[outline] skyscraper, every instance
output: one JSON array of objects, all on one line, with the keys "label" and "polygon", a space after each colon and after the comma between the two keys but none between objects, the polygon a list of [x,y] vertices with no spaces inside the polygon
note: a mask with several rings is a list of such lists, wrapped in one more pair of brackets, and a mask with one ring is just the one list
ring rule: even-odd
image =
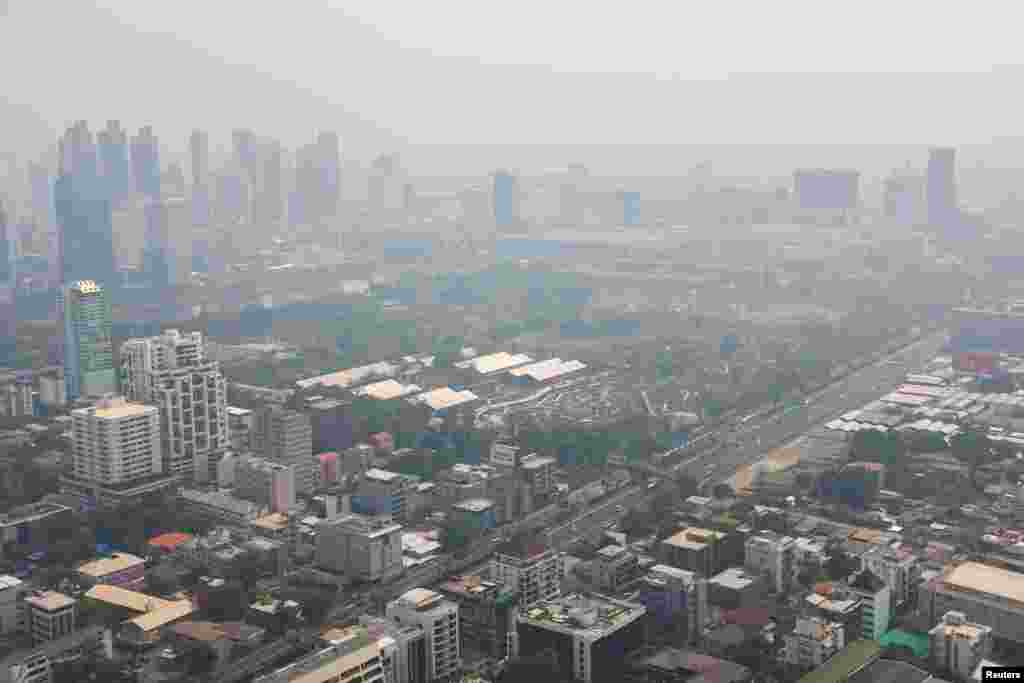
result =
[{"label": "skyscraper", "polygon": [[928,216],[928,223],[934,226],[949,226],[956,221],[958,210],[957,190],[955,172],[955,148],[932,148],[929,152],[926,181],[926,193]]},{"label": "skyscraper", "polygon": [[128,158],[128,137],[118,121],[112,120],[107,122],[106,128],[97,135],[99,151],[99,157],[104,186],[113,205],[116,205],[128,198],[132,191],[132,182],[131,169]]},{"label": "skyscraper", "polygon": [[254,203],[253,212],[256,223],[265,230],[273,231],[279,224],[283,216],[282,193],[282,151],[280,145],[276,142],[269,142],[260,148],[261,156],[259,168],[260,172],[258,188],[253,199]]},{"label": "skyscraper", "polygon": [[38,163],[30,163],[28,168],[31,198],[32,213],[36,222],[45,237],[45,254],[48,265],[46,275],[46,288],[57,288],[61,285],[60,235],[54,213],[54,207],[53,188],[49,170],[43,165]]},{"label": "skyscraper", "polygon": [[341,196],[340,143],[337,132],[321,132],[317,138],[316,144],[320,165],[322,189],[322,204],[319,208],[321,216],[331,216],[336,213]]},{"label": "skyscraper", "polygon": [[232,137],[234,160],[238,165],[248,173],[250,180],[256,175],[257,167],[257,154],[255,134],[251,130],[245,129],[237,129],[232,132]]},{"label": "skyscraper", "polygon": [[518,178],[510,172],[505,170],[499,170],[493,174],[493,204],[495,224],[500,228],[514,227],[519,221],[519,205],[520,199]]},{"label": "skyscraper", "polygon": [[209,142],[207,132],[199,130],[193,130],[189,140],[192,180],[191,196],[192,208],[192,221],[194,226],[209,226],[211,219],[209,169]]},{"label": "skyscraper", "polygon": [[151,126],[145,126],[140,129],[137,135],[131,139],[131,165],[134,178],[136,191],[146,196],[154,199],[160,197],[160,174],[158,141]]},{"label": "skyscraper", "polygon": [[57,253],[50,257],[56,259],[61,285],[82,280],[92,280],[107,288],[117,286],[117,270],[115,266],[111,206],[97,172],[96,149],[86,123],[82,121],[67,130],[60,142],[60,173],[54,184],[54,204],[58,228]]},{"label": "skyscraper", "polygon": [[189,141],[191,164],[192,182],[193,186],[204,186],[208,183],[209,155],[209,140],[206,132],[198,129],[191,133]]},{"label": "skyscraper", "polygon": [[16,345],[17,319],[14,298],[15,273],[13,256],[14,252],[13,227],[9,223],[3,204],[0,202],[0,365],[10,365],[16,352]]},{"label": "skyscraper", "polygon": [[120,348],[122,390],[129,399],[157,406],[160,411],[161,440],[165,472],[202,482],[211,481],[211,471],[230,442],[227,427],[226,385],[218,363],[207,358],[202,336],[199,332],[183,334],[176,330],[167,330],[160,336],[127,340]]},{"label": "skyscraper", "polygon": [[114,366],[111,330],[111,305],[106,291],[94,281],[83,280],[68,284],[62,290],[61,302],[64,326],[64,370],[67,398],[73,400],[87,396],[100,396],[115,392],[117,387],[117,378]]},{"label": "skyscraper", "polygon": [[189,202],[184,197],[169,197],[153,200],[148,200],[145,206],[145,228],[143,252],[143,270],[152,285],[158,288],[182,284],[189,280],[192,269],[193,245],[193,232]]}]

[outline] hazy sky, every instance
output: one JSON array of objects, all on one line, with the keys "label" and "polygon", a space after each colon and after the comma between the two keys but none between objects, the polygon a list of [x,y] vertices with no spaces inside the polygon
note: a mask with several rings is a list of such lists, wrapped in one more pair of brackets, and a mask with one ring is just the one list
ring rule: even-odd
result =
[{"label": "hazy sky", "polygon": [[295,145],[325,126],[340,129],[346,148],[364,156],[402,140],[423,144],[632,143],[970,143],[1018,133],[1021,118],[1019,88],[1024,54],[1019,3],[897,0],[700,2],[569,0],[290,0],[286,2],[211,0],[5,0],[10,8],[0,24],[0,45],[7,105],[33,108],[53,128],[77,118],[118,118],[131,129],[152,122],[164,142],[182,140],[192,126],[206,127],[224,145],[231,127],[248,126]]}]

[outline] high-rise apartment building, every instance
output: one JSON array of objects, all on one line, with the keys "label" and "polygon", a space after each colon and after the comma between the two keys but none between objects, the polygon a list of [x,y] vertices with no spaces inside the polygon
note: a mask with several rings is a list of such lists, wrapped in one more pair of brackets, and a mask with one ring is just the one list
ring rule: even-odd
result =
[{"label": "high-rise apartment building", "polygon": [[391,522],[387,517],[373,517],[351,514],[318,525],[316,556],[316,566],[364,581],[375,581],[391,579],[401,573],[403,566],[402,562],[401,525]]},{"label": "high-rise apartment building", "polygon": [[520,213],[520,193],[518,179],[514,174],[506,170],[500,170],[493,173],[493,203],[494,219],[498,228],[509,228],[518,224]]},{"label": "high-rise apartment building", "polygon": [[427,589],[417,588],[407,592],[387,605],[386,616],[404,625],[420,626],[425,634],[427,666],[427,679],[433,681],[442,680],[455,674],[461,665],[461,651],[459,631],[459,608],[457,604],[444,599],[441,594]]},{"label": "high-rise apartment building", "polygon": [[107,122],[106,128],[98,133],[97,137],[103,182],[112,205],[116,205],[128,198],[132,191],[132,176],[128,156],[128,137],[126,132],[115,119]]},{"label": "high-rise apartment building", "polygon": [[257,224],[267,230],[273,230],[279,225],[283,215],[282,149],[278,142],[270,142],[262,146],[259,168],[260,174],[258,189],[253,199],[254,203],[253,214]]},{"label": "high-rise apartment building", "polygon": [[64,326],[64,375],[68,401],[88,396],[100,396],[117,391],[117,377],[113,359],[113,346],[111,332],[111,305],[106,291],[94,281],[82,280],[68,285],[62,289],[61,304]]},{"label": "high-rise apartment building", "polygon": [[208,183],[209,161],[209,141],[208,134],[204,131],[196,129],[192,131],[189,140],[192,182],[193,186],[204,186]]},{"label": "high-rise apartment building", "polygon": [[154,494],[165,492],[176,485],[181,479],[164,474],[161,445],[159,412],[156,407],[129,402],[122,397],[109,396],[100,400],[93,406],[72,411],[72,450],[73,466],[70,474],[61,477],[62,492],[90,499],[94,505],[114,507],[150,499]]},{"label": "high-rise apartment building", "polygon": [[165,471],[202,482],[216,480],[215,467],[229,442],[226,394],[226,384],[218,363],[207,357],[201,332],[183,334],[176,330],[167,330],[160,336],[128,340],[121,347],[121,375],[124,392],[132,400],[157,406],[160,411],[161,438]]},{"label": "high-rise apartment building", "polygon": [[134,180],[135,188],[138,193],[152,199],[160,198],[160,181],[159,148],[158,141],[151,126],[146,126],[141,128],[136,136],[132,137],[130,150],[131,164]]},{"label": "high-rise apartment building", "polygon": [[187,283],[192,276],[193,238],[191,208],[184,196],[147,200],[144,211],[145,223],[143,254],[143,269],[152,284],[159,288]]},{"label": "high-rise apartment building", "polygon": [[396,683],[389,665],[389,652],[393,641],[372,636],[364,626],[355,626],[344,629],[333,629],[328,632],[331,639],[328,647],[320,649],[268,674],[255,678],[254,683]]},{"label": "high-rise apartment building", "polygon": [[678,637],[686,642],[695,643],[699,642],[709,619],[708,592],[707,580],[692,572],[665,565],[654,565],[641,580],[638,601],[647,608],[652,625],[658,627],[661,634]]},{"label": "high-rise apartment building", "polygon": [[943,147],[930,149],[926,175],[926,197],[928,213],[928,223],[934,226],[948,226],[957,219],[958,207],[955,160],[956,152],[954,148]]},{"label": "high-rise apartment building", "polygon": [[319,209],[321,216],[331,216],[336,213],[341,196],[341,168],[339,135],[332,131],[325,131],[318,134],[316,141],[316,145],[318,152],[322,191],[322,199]]},{"label": "high-rise apartment building", "polygon": [[527,605],[542,600],[553,600],[561,594],[561,582],[564,571],[563,557],[557,551],[540,544],[533,545],[514,543],[508,543],[498,549],[491,561],[491,579],[507,590],[519,595],[520,605]]},{"label": "high-rise apartment building", "polygon": [[271,406],[257,413],[253,431],[255,452],[271,460],[295,467],[296,477],[296,494],[301,495],[311,495],[313,491],[316,465],[312,450],[312,427],[309,415],[277,406]]},{"label": "high-rise apartment building", "polygon": [[765,578],[767,583],[776,593],[783,594],[789,591],[794,579],[794,554],[795,540],[791,537],[781,535],[771,531],[764,531],[745,539],[745,566],[753,573]]}]

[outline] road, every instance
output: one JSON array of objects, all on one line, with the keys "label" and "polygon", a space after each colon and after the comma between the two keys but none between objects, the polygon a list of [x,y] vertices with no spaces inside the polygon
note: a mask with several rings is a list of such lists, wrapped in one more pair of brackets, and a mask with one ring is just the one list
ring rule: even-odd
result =
[{"label": "road", "polygon": [[709,463],[715,466],[708,483],[713,485],[729,480],[739,468],[759,460],[768,450],[791,441],[814,426],[830,420],[879,398],[904,382],[906,374],[916,371],[926,362],[938,354],[946,338],[944,332],[934,334],[860,369],[806,397],[807,405],[801,409],[757,418],[739,427],[729,437],[737,443],[698,454],[680,464],[682,471],[700,481],[709,476]]}]

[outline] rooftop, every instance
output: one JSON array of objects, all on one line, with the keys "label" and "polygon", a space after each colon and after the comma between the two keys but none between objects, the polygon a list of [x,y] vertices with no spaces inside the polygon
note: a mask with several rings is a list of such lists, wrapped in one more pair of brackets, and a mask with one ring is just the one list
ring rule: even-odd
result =
[{"label": "rooftop", "polygon": [[140,557],[126,553],[115,553],[109,557],[103,557],[86,563],[78,567],[78,573],[98,579],[111,574],[142,565],[146,564],[146,561]]},{"label": "rooftop", "polygon": [[403,475],[398,473],[377,468],[371,468],[364,473],[364,478],[379,481],[387,483],[403,477]]},{"label": "rooftop", "polygon": [[256,519],[250,523],[254,526],[273,531],[280,531],[288,528],[291,519],[286,514],[278,512],[279,513],[272,513]]},{"label": "rooftop", "polygon": [[712,530],[691,527],[682,530],[670,537],[662,541],[662,543],[681,548],[693,550],[699,550],[703,549],[715,541],[720,540],[725,537],[724,533]]},{"label": "rooftop", "polygon": [[0,575],[0,590],[19,587],[24,583],[19,579],[15,577],[7,575]]},{"label": "rooftop", "polygon": [[452,507],[463,511],[476,513],[483,512],[494,507],[494,502],[488,499],[480,498],[463,500]]},{"label": "rooftop", "polygon": [[441,589],[447,593],[469,597],[481,597],[490,593],[496,593],[500,591],[500,586],[495,583],[483,580],[479,575],[468,575],[454,577],[442,584]]},{"label": "rooftop", "polygon": [[355,395],[364,396],[379,400],[389,400],[421,392],[422,388],[414,384],[405,385],[398,381],[393,379],[388,379],[378,382],[368,384],[354,391]]},{"label": "rooftop", "polygon": [[646,609],[643,605],[621,601],[598,595],[570,594],[551,601],[541,601],[521,610],[518,618],[520,622],[532,624],[564,633],[569,633],[591,640],[596,640],[638,619],[646,613]]},{"label": "rooftop", "polygon": [[358,514],[348,514],[339,517],[334,520],[325,520],[318,527],[322,529],[341,528],[350,533],[360,534],[372,538],[383,536],[398,532],[404,527],[400,524],[392,522],[389,517],[376,517]]},{"label": "rooftop", "polygon": [[168,601],[142,593],[104,584],[95,586],[85,593],[85,597],[110,605],[141,613],[158,610],[173,604]]},{"label": "rooftop", "polygon": [[748,572],[742,567],[730,567],[716,575],[708,580],[709,584],[714,584],[734,590],[743,590],[755,583],[758,579],[758,577]]},{"label": "rooftop", "polygon": [[601,558],[608,559],[614,559],[628,552],[627,548],[619,545],[612,544],[604,547],[597,551],[597,553]]},{"label": "rooftop", "polygon": [[93,415],[101,419],[117,419],[150,415],[156,415],[158,411],[156,407],[138,403],[128,402],[124,397],[114,397],[100,400],[93,408],[84,408],[73,411],[73,415]]},{"label": "rooftop", "polygon": [[511,369],[508,374],[516,377],[527,376],[537,381],[543,382],[570,373],[585,369],[587,365],[579,361],[565,361],[559,358],[554,358]]},{"label": "rooftop", "polygon": [[679,678],[689,683],[738,683],[749,679],[752,671],[746,667],[736,663],[687,650],[667,648],[650,657],[639,662],[642,666],[668,672],[684,674],[684,678]]},{"label": "rooftop", "polygon": [[496,353],[480,356],[467,362],[458,363],[457,367],[470,367],[479,374],[488,374],[512,368],[532,362],[534,360],[530,356],[523,354],[510,354],[506,352],[498,352]]},{"label": "rooftop", "polygon": [[128,621],[143,632],[148,632],[166,625],[183,618],[193,613],[195,608],[190,600],[178,600],[170,603],[162,607],[143,614]]},{"label": "rooftop", "polygon": [[173,550],[193,539],[194,535],[184,532],[169,532],[149,539],[148,545],[157,547],[169,551]]},{"label": "rooftop", "polygon": [[35,503],[23,506],[12,509],[5,513],[0,514],[0,527],[15,525],[42,519],[48,516],[71,510],[68,506],[52,503]]},{"label": "rooftop", "polygon": [[441,410],[477,400],[477,395],[468,390],[456,391],[451,388],[446,386],[435,389],[415,396],[410,399],[412,401],[425,404],[433,410]]},{"label": "rooftop", "polygon": [[849,683],[923,683],[929,679],[936,680],[927,671],[904,661],[880,658],[873,661],[854,673],[849,678]]},{"label": "rooftop", "polygon": [[878,642],[871,640],[858,640],[848,644],[845,648],[830,659],[822,666],[800,678],[798,683],[842,683],[854,672],[861,668],[879,653],[881,647]]},{"label": "rooftop", "polygon": [[942,583],[951,588],[977,592],[1005,598],[1020,603],[1024,603],[1024,574],[1022,574],[993,566],[976,562],[965,562],[948,569],[940,579]]},{"label": "rooftop", "polygon": [[51,591],[44,591],[26,596],[25,602],[39,609],[47,611],[54,611],[70,607],[76,604],[76,600],[62,593]]},{"label": "rooftop", "polygon": [[396,366],[386,362],[380,362],[372,364],[326,374],[299,381],[295,384],[301,389],[308,389],[318,385],[346,388],[360,383],[375,376],[386,377],[394,375],[397,370]]},{"label": "rooftop", "polygon": [[442,594],[436,592],[425,588],[414,588],[404,593],[398,598],[398,602],[402,603],[406,606],[414,609],[421,610],[430,608],[436,605],[443,600]]}]

